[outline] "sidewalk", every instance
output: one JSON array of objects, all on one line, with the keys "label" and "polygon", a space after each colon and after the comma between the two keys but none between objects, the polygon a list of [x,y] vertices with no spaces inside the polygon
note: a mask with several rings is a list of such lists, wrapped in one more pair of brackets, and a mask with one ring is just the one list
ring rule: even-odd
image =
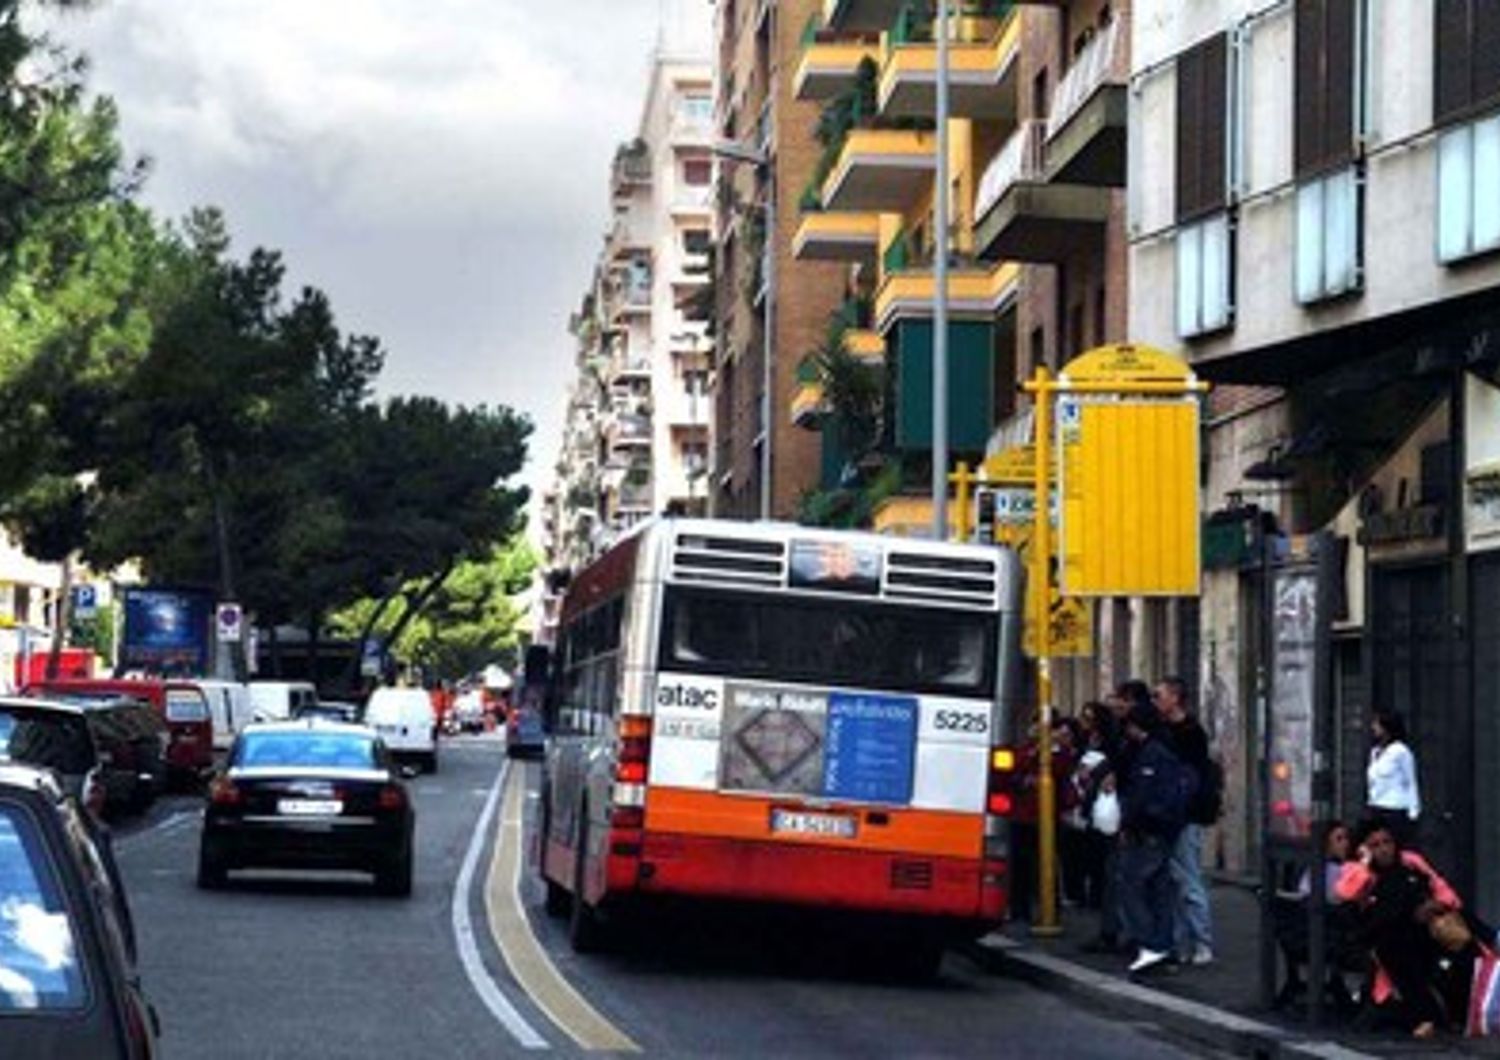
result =
[{"label": "sidewalk", "polygon": [[1500,1056],[1495,1041],[1419,1043],[1395,1037],[1358,1034],[1334,1026],[1313,1031],[1294,1013],[1269,1012],[1261,1007],[1259,980],[1259,905],[1255,893],[1241,886],[1215,883],[1212,887],[1216,962],[1206,967],[1171,968],[1132,981],[1125,973],[1126,957],[1082,953],[1082,946],[1097,935],[1098,912],[1075,909],[1063,909],[1064,934],[1056,938],[1035,938],[1025,925],[1014,924],[977,942],[974,954],[993,970],[1057,992],[1074,995],[1090,1007],[1137,1019],[1146,1018],[1207,1046],[1245,1056],[1347,1058],[1363,1056]]}]

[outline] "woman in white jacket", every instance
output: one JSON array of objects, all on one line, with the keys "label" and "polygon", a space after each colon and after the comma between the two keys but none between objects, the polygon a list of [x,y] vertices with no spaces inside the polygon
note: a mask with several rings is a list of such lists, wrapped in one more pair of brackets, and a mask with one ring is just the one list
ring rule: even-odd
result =
[{"label": "woman in white jacket", "polygon": [[1369,816],[1389,825],[1395,834],[1405,842],[1413,835],[1415,823],[1422,813],[1416,761],[1409,744],[1404,720],[1394,712],[1378,711],[1371,724],[1374,741],[1367,769],[1367,804]]}]

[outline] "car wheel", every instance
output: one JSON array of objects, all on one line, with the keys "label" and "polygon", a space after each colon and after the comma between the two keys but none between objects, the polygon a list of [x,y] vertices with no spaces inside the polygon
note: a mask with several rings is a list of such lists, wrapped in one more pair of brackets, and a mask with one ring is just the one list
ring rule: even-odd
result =
[{"label": "car wheel", "polygon": [[404,898],[411,896],[413,884],[413,860],[410,850],[376,872],[376,887],[385,895]]},{"label": "car wheel", "polygon": [[211,854],[206,844],[201,844],[200,848],[197,875],[197,884],[200,889],[209,890],[221,890],[227,885],[227,870],[222,860]]},{"label": "car wheel", "polygon": [[583,805],[579,811],[573,890],[569,904],[568,936],[570,945],[575,953],[586,954],[599,952],[606,947],[606,931],[598,912],[585,898],[584,879],[588,836],[587,807]]}]

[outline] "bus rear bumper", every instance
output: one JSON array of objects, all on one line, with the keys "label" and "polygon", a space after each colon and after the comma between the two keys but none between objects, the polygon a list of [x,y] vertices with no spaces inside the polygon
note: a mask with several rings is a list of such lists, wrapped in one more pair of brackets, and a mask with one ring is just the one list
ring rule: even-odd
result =
[{"label": "bus rear bumper", "polygon": [[642,835],[635,890],[639,895],[674,896],[834,908],[870,912],[955,918],[981,927],[998,924],[1005,916],[1008,874],[1005,862],[833,848],[809,844],[772,843],[710,837],[647,833]]}]

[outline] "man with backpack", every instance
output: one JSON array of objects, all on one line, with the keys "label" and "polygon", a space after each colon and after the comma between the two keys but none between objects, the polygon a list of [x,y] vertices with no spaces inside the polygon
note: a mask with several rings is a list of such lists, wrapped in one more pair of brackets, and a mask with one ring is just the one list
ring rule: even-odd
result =
[{"label": "man with backpack", "polygon": [[1205,966],[1213,961],[1212,921],[1208,892],[1202,874],[1202,853],[1205,829],[1216,823],[1222,808],[1222,771],[1210,756],[1208,736],[1200,722],[1188,711],[1186,683],[1179,676],[1161,679],[1154,692],[1154,701],[1161,717],[1163,738],[1178,759],[1196,775],[1196,793],[1188,805],[1186,823],[1176,839],[1170,864],[1175,892],[1173,908],[1173,941],[1179,959],[1186,964]]},{"label": "man with backpack", "polygon": [[1149,703],[1134,703],[1125,720],[1125,734],[1133,749],[1121,786],[1122,834],[1118,856],[1122,904],[1126,922],[1139,950],[1129,968],[1130,974],[1140,974],[1167,961],[1172,954],[1174,893],[1171,862],[1175,844],[1187,821],[1188,807],[1196,791],[1197,781],[1192,771],[1174,754],[1160,734],[1160,718]]}]

